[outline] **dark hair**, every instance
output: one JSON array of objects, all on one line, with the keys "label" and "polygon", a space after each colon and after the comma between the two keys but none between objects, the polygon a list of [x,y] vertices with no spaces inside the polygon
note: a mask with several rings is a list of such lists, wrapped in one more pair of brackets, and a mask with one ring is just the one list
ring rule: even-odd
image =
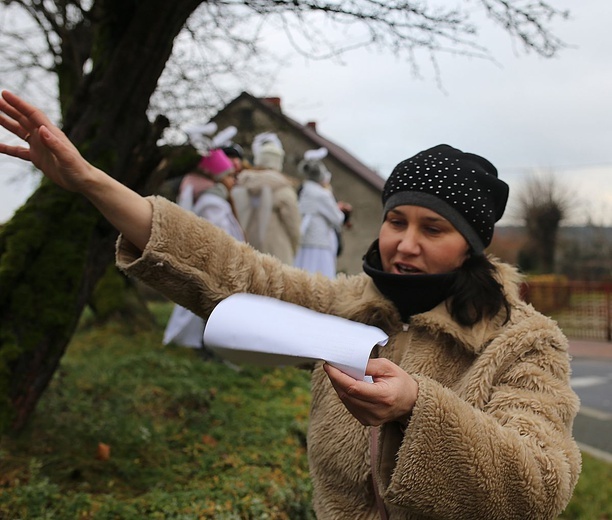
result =
[{"label": "dark hair", "polygon": [[505,322],[510,318],[510,307],[501,284],[494,276],[495,267],[485,255],[471,255],[462,265],[458,271],[458,275],[453,284],[451,291],[452,297],[447,304],[452,317],[460,324],[464,326],[472,326],[485,318],[492,319],[503,309],[506,313]]},{"label": "dark hair", "polygon": [[233,143],[229,145],[222,148],[223,152],[230,158],[237,158],[242,160],[244,155],[243,149],[239,144]]}]

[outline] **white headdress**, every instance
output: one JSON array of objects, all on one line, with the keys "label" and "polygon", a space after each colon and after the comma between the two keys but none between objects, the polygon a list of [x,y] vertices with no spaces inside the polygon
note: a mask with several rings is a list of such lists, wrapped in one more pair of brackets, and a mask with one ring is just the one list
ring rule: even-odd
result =
[{"label": "white headdress", "polygon": [[281,142],[277,134],[270,132],[263,132],[255,136],[252,145],[253,161],[256,166],[282,171],[283,162],[285,153]]},{"label": "white headdress", "polygon": [[331,179],[331,174],[323,162],[323,159],[327,156],[328,152],[327,148],[323,147],[305,151],[303,160],[298,165],[298,172],[305,177],[310,180],[321,183],[328,183]]},{"label": "white headdress", "polygon": [[190,143],[194,146],[200,155],[205,156],[209,154],[211,150],[223,147],[227,143],[237,134],[237,128],[234,126],[229,126],[217,133],[218,125],[214,122],[210,122],[205,124],[192,125],[184,130],[187,135]]}]

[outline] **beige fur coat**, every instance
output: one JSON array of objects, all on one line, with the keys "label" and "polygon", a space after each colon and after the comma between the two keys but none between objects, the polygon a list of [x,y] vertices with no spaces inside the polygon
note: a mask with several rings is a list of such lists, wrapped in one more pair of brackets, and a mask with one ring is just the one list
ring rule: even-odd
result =
[{"label": "beige fur coat", "polygon": [[[555,323],[521,301],[517,293],[518,274],[507,264],[495,264],[513,310],[509,323],[496,319],[471,328],[459,327],[450,317],[444,304],[414,317],[409,325],[402,324],[394,306],[380,294],[366,274],[330,280],[301,272],[232,239],[213,226],[161,198],[151,198],[154,210],[152,236],[142,255],[123,239],[118,240],[117,266],[166,294],[169,298],[205,317],[221,299],[235,292],[250,292],[279,298],[314,309],[380,327],[390,336],[390,342],[377,353],[394,361],[419,381],[419,396],[405,432],[394,422],[381,427],[374,476],[391,519],[553,519],[564,509],[570,499],[580,471],[580,453],[570,431],[579,403],[569,384],[570,369],[566,339]],[[319,519],[377,519],[369,447],[370,429],[361,425],[342,405],[320,365],[313,371],[311,416],[308,437],[309,461],[314,488],[314,507]]]},{"label": "beige fur coat", "polygon": [[300,242],[300,232],[301,218],[298,205],[297,192],[287,177],[279,171],[263,169],[261,170],[245,170],[240,173],[238,180],[232,191],[232,196],[237,217],[245,232],[247,242],[260,251],[275,256],[288,265],[292,265]]}]

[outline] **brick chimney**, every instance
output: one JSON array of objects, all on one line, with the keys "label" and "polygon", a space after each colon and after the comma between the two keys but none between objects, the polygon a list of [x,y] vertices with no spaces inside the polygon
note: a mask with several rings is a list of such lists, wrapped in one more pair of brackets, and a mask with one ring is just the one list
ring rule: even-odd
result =
[{"label": "brick chimney", "polygon": [[307,128],[308,128],[312,130],[316,133],[317,131],[317,123],[314,121],[310,121],[306,123]]},{"label": "brick chimney", "polygon": [[281,98],[279,97],[267,97],[262,99],[269,104],[274,108],[280,112],[281,110]]}]

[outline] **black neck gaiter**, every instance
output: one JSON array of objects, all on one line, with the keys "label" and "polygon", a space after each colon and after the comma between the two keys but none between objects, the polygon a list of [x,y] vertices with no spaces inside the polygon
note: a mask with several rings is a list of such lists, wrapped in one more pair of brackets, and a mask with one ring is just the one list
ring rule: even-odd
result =
[{"label": "black neck gaiter", "polygon": [[370,247],[364,258],[363,267],[364,272],[371,277],[378,290],[387,298],[392,301],[399,312],[403,321],[408,322],[411,316],[430,310],[443,301],[450,295],[453,284],[457,276],[457,271],[442,274],[402,275],[383,272],[378,245],[378,239]]}]

